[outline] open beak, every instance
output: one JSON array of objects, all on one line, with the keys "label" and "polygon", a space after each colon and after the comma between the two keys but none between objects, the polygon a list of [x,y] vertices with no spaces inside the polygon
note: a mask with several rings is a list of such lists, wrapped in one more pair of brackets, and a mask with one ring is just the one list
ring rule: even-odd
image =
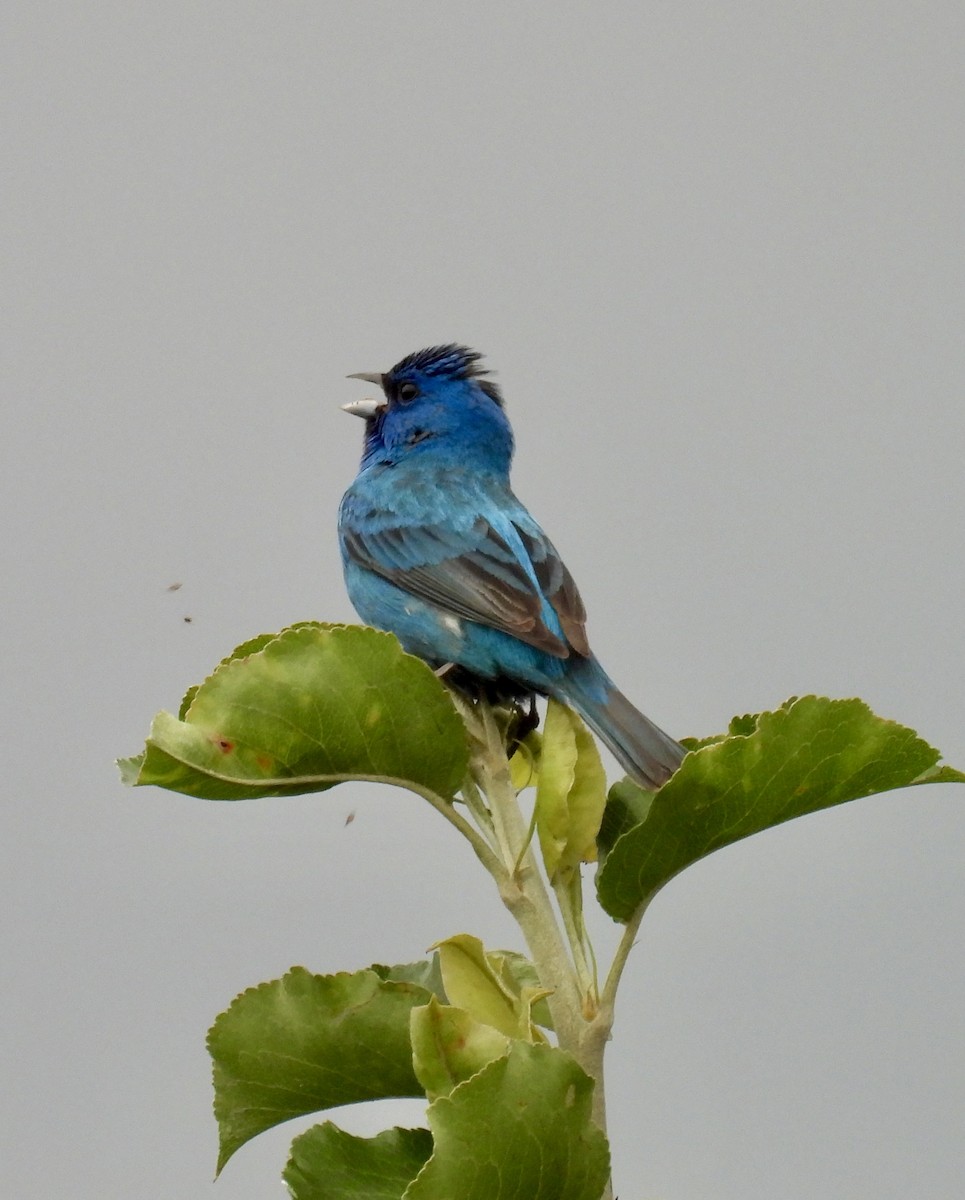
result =
[{"label": "open beak", "polygon": [[366,398],[347,403],[341,406],[342,410],[367,420],[374,418],[379,411],[385,406],[385,401],[375,398]]},{"label": "open beak", "polygon": [[[354,401],[341,406],[344,411],[367,420],[374,418],[379,411],[385,406],[385,399],[367,398],[360,400]],[[357,379],[383,387],[383,375],[379,373],[357,373],[346,376],[350,379]]]}]

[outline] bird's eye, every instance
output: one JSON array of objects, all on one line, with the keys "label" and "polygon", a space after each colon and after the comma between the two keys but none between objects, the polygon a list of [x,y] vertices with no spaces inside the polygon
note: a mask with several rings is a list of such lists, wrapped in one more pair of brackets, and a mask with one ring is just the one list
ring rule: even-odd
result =
[{"label": "bird's eye", "polygon": [[403,402],[408,402],[416,398],[418,394],[418,388],[413,382],[403,382],[398,389],[398,399]]}]

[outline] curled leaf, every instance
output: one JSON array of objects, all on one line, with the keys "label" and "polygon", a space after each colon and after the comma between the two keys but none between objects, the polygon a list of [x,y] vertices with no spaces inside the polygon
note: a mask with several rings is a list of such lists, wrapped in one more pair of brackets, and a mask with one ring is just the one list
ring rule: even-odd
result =
[{"label": "curled leaf", "polygon": [[251,640],[229,655],[201,685],[188,691],[179,718],[162,712],[155,718],[144,754],[118,763],[126,784],[153,785],[209,799],[235,799],[317,792],[349,779],[380,780],[452,798],[464,777],[468,761],[466,732],[447,691],[424,662],[403,652],[395,636],[364,627],[305,623]]},{"label": "curled leaf", "polygon": [[578,867],[579,863],[596,860],[596,840],[606,803],[606,778],[596,743],[578,715],[572,709],[552,699],[548,703],[543,733],[541,764],[536,797],[536,821],[540,845],[547,874],[551,880]]}]

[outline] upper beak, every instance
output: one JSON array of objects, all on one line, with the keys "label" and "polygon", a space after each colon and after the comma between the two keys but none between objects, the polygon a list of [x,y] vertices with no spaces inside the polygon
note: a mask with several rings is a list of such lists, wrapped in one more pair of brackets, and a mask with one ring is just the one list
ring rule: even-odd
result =
[{"label": "upper beak", "polygon": [[[344,411],[367,420],[373,418],[385,405],[385,399],[367,398],[348,403],[341,406]],[[352,379],[359,379],[383,387],[383,375],[379,373],[356,373],[346,377]]]}]

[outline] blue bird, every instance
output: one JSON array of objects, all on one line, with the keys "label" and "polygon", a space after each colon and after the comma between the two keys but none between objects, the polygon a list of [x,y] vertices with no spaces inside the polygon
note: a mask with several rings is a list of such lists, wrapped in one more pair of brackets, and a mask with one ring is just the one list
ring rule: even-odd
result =
[{"label": "blue bird", "polygon": [[578,711],[635,781],[652,790],[664,783],[681,762],[686,751],[642,714],[617,689],[591,651],[585,630],[586,613],[574,580],[544,532],[511,490],[509,477],[514,441],[500,391],[479,365],[481,355],[463,346],[451,344],[421,350],[404,358],[386,373],[349,376],[380,385],[383,397],[352,402],[343,408],[366,421],[361,468],[342,500],[339,513],[339,538],[348,595],[363,621],[396,634],[406,650],[438,668],[450,663],[507,695],[548,694]]}]

